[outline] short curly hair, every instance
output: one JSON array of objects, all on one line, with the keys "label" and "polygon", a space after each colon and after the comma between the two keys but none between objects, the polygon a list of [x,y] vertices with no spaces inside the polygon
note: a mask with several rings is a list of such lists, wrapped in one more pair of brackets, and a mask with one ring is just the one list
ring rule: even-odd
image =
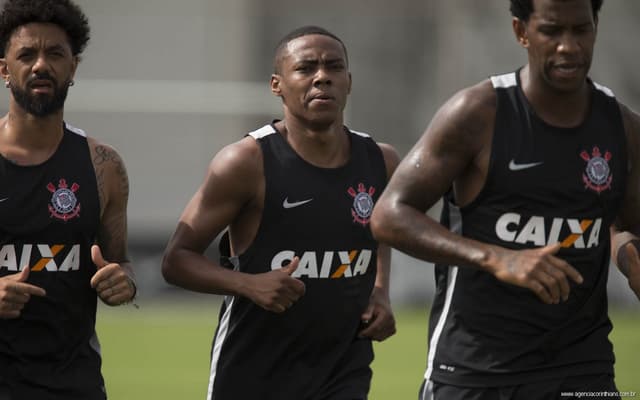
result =
[{"label": "short curly hair", "polygon": [[52,23],[64,30],[68,36],[73,55],[78,56],[83,52],[90,38],[90,31],[88,19],[79,6],[68,0],[6,0],[0,12],[0,56],[4,58],[7,45],[14,31],[21,26],[31,23]]},{"label": "short curly hair", "polygon": [[[528,21],[530,16],[533,12],[533,0],[510,0],[510,9],[512,16],[517,18],[523,21]],[[603,4],[603,0],[591,0],[592,11],[594,19],[597,20],[598,18],[598,14]]]}]

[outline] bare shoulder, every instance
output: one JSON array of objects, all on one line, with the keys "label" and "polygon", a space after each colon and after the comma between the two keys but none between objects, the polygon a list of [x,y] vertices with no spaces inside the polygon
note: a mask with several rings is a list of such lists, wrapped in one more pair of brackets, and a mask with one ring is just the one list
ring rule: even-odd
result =
[{"label": "bare shoulder", "polygon": [[213,173],[220,177],[227,176],[234,179],[251,178],[255,179],[263,171],[262,162],[263,158],[260,146],[253,137],[248,136],[240,140],[224,147],[214,156],[209,166],[209,174]]},{"label": "bare shoulder", "polygon": [[[400,163],[389,184],[389,188],[408,204],[425,211],[434,205],[453,184],[459,185],[468,182],[483,182],[486,172],[495,117],[496,103],[496,96],[494,88],[488,79],[475,85],[460,90],[441,106],[420,138]],[[471,193],[476,187],[470,185],[467,191]]]},{"label": "bare shoulder", "polygon": [[246,204],[250,201],[256,199],[264,185],[263,158],[260,146],[253,137],[248,136],[224,147],[214,156],[210,163],[203,183],[199,189],[202,196],[202,206],[218,205],[223,203]]},{"label": "bare shoulder", "polygon": [[389,179],[395,170],[398,165],[400,161],[400,157],[396,149],[392,145],[385,143],[377,143],[383,155],[387,172],[387,179]]},{"label": "bare shoulder", "polygon": [[423,143],[427,144],[435,153],[450,154],[466,154],[463,158],[472,158],[485,149],[490,140],[495,121],[496,101],[496,93],[489,79],[463,89],[458,92],[442,105],[435,115],[423,136]]},{"label": "bare shoulder", "polygon": [[[182,224],[190,228],[186,230],[181,230],[179,236],[183,239],[199,244],[195,247],[206,249],[212,239],[229,225],[233,226],[236,230],[235,241],[239,237],[244,238],[243,234],[247,228],[243,223],[249,224],[260,219],[252,217],[261,210],[261,200],[264,190],[264,177],[262,163],[262,153],[259,145],[253,137],[248,136],[224,147],[214,156],[210,163],[204,179],[199,188],[185,208],[180,219]],[[243,246],[234,241],[234,245]]]},{"label": "bare shoulder", "polygon": [[92,162],[96,171],[110,171],[114,170],[117,172],[126,174],[126,171],[123,159],[116,150],[116,149],[109,145],[101,142],[94,138],[88,137],[88,141]]},{"label": "bare shoulder", "polygon": [[121,160],[119,155],[115,148],[108,144],[102,142],[95,138],[91,137],[87,137],[87,139],[91,153],[93,161],[103,162],[112,161],[116,158]]},{"label": "bare shoulder", "polygon": [[492,85],[490,80],[485,80],[477,84],[463,89],[450,98],[442,107],[440,111],[452,120],[457,126],[463,126],[473,130],[478,127],[478,123],[485,125],[487,121],[491,121],[495,117],[496,103],[496,92]]}]

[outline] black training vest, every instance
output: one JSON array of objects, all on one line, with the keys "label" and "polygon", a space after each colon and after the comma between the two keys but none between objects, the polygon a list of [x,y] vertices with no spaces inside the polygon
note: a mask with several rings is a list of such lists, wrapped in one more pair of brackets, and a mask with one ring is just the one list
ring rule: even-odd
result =
[{"label": "black training vest", "polygon": [[576,375],[613,373],[614,356],[608,339],[611,323],[608,317],[606,292],[610,253],[609,228],[617,213],[623,197],[627,176],[626,142],[619,105],[610,90],[591,82],[591,108],[584,122],[576,128],[560,128],[548,125],[536,115],[523,94],[517,72],[490,78],[497,93],[497,111],[488,176],[482,191],[470,205],[459,209],[451,198],[445,200],[442,223],[466,237],[512,249],[535,248],[558,242],[563,246],[557,255],[577,269],[585,279],[581,286],[572,282],[569,300],[556,305],[545,305],[529,290],[500,282],[489,273],[465,266],[436,266],[437,293],[430,320],[430,344],[428,368],[425,377],[439,382],[467,386],[503,386]]},{"label": "black training vest", "polygon": [[240,271],[255,274],[267,272],[285,265],[298,255],[301,260],[295,275],[305,283],[306,291],[303,297],[283,314],[266,311],[243,297],[225,297],[213,346],[211,373],[208,398],[218,400],[253,399],[302,400],[325,399],[332,393],[352,398],[364,398],[368,392],[371,375],[369,365],[373,358],[371,340],[357,338],[361,314],[367,306],[376,275],[377,245],[370,232],[369,221],[373,206],[386,185],[386,170],[382,153],[377,144],[367,135],[345,130],[351,142],[351,156],[346,166],[332,169],[318,168],[301,159],[271,124],[249,134],[260,144],[264,160],[265,188],[265,204],[257,235],[249,249],[239,256],[237,267]]},{"label": "black training vest", "polygon": [[96,178],[86,137],[82,130],[65,125],[63,137],[55,153],[43,164],[31,166],[18,166],[0,155],[0,276],[15,274],[25,266],[31,268],[28,283],[46,289],[46,297],[32,296],[19,318],[0,320],[0,381],[10,389],[14,399],[105,399],[104,386],[100,370],[101,360],[99,346],[95,332],[96,306],[96,291],[90,287],[90,279],[97,270],[90,257],[90,246],[94,243],[98,227],[100,210]]}]

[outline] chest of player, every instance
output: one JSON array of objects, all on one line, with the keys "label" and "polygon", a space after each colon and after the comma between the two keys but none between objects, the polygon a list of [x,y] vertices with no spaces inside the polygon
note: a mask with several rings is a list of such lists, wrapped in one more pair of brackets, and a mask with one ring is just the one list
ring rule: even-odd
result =
[{"label": "chest of player", "polygon": [[58,239],[67,235],[72,235],[77,232],[87,232],[96,231],[99,209],[95,175],[91,166],[89,172],[84,168],[53,168],[29,167],[23,168],[12,165],[5,166],[5,174],[0,177],[0,218],[3,236],[25,237],[34,236],[47,240],[51,234]]},{"label": "chest of player", "polygon": [[358,168],[350,165],[339,169],[324,170],[310,166],[299,165],[294,172],[288,168],[272,169],[267,175],[263,220],[263,224],[270,226],[284,237],[290,237],[299,243],[309,241],[317,245],[321,243],[358,243],[362,245],[369,244],[372,240],[369,225],[373,208],[384,187],[384,181],[370,173],[365,166]]},{"label": "chest of player", "polygon": [[88,255],[88,248],[95,238],[99,219],[99,202],[95,174],[87,152],[79,155],[75,152],[69,152],[68,143],[63,142],[58,151],[42,165],[32,166],[19,166],[0,158],[1,167],[0,182],[0,272],[13,274],[28,264],[33,272],[53,272],[79,270],[80,260]]},{"label": "chest of player", "polygon": [[513,201],[516,207],[560,211],[565,208],[567,212],[584,213],[586,209],[598,213],[604,213],[608,205],[616,204],[624,193],[626,182],[627,157],[623,130],[615,124],[606,124],[596,115],[592,115],[582,126],[574,129],[565,129],[550,126],[535,118],[531,119],[528,129],[523,130],[520,126],[513,124],[505,128],[505,132],[496,132],[502,139],[493,146],[491,180],[488,189]]},{"label": "chest of player", "polygon": [[533,117],[525,124],[514,118],[504,117],[494,139],[491,164],[486,184],[473,212],[466,212],[467,228],[484,237],[494,237],[498,244],[505,246],[542,246],[558,242],[569,251],[581,252],[585,250],[600,248],[607,239],[606,232],[616,214],[624,194],[627,176],[627,159],[624,135],[620,124],[610,122],[598,114],[593,114],[579,128],[567,129],[552,127]]}]

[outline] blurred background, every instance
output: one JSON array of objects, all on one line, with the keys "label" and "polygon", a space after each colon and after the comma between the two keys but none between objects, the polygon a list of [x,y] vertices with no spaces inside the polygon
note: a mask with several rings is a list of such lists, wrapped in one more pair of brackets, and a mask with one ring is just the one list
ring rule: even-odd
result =
[{"label": "blurred background", "polygon": [[[280,101],[270,93],[269,84],[274,46],[284,34],[301,25],[318,24],[341,36],[348,50],[354,86],[345,115],[348,127],[371,133],[377,140],[393,144],[403,156],[422,133],[438,107],[457,90],[498,73],[509,72],[526,62],[526,52],[514,41],[508,0],[392,0],[332,0],[314,1],[288,0],[76,0],[89,18],[93,35],[77,72],[76,85],[69,90],[65,120],[118,149],[127,164],[131,187],[129,221],[131,250],[139,279],[141,298],[149,300],[184,292],[166,285],[160,275],[161,254],[186,203],[200,185],[211,157],[224,146],[281,115]],[[640,59],[635,55],[640,13],[639,1],[606,1],[601,12],[598,41],[591,76],[614,91],[620,100],[635,109],[640,109]],[[431,301],[433,291],[432,268],[427,264],[397,253],[393,254],[392,295],[395,304],[423,304]],[[635,301],[616,270],[612,272],[610,297],[616,305],[632,305]]]}]

